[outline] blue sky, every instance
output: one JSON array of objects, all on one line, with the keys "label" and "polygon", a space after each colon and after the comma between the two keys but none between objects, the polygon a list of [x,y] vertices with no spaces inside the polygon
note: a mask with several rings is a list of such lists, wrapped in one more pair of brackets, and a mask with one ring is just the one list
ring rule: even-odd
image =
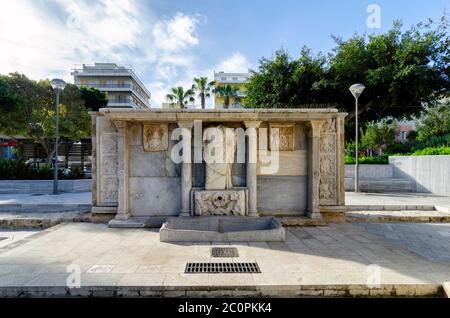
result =
[{"label": "blue sky", "polygon": [[[101,62],[116,62],[133,66],[153,95],[152,106],[159,106],[169,88],[176,85],[189,86],[193,76],[212,76],[213,70],[242,71],[256,67],[260,58],[269,56],[282,46],[295,56],[304,44],[317,52],[328,52],[335,46],[330,34],[347,38],[354,33],[382,33],[390,28],[394,19],[401,19],[406,27],[429,18],[438,19],[446,8],[447,16],[450,12],[450,1],[446,0],[394,0],[373,1],[355,0],[290,0],[107,0],[16,0],[1,2],[3,14],[0,18],[0,39],[2,46],[0,53],[0,73],[19,71],[35,79],[60,76],[71,82],[70,70],[74,64]],[[372,3],[380,7],[381,28],[369,28],[366,22],[369,15],[367,9]]]}]

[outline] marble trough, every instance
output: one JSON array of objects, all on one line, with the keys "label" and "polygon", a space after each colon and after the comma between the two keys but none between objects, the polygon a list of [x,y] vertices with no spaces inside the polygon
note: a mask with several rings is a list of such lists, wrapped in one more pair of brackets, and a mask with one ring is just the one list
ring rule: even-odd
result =
[{"label": "marble trough", "polygon": [[226,216],[210,216],[206,217],[198,217],[194,218],[186,217],[177,217],[169,218],[163,225],[160,230],[160,241],[165,242],[237,242],[243,241],[248,242],[278,242],[285,241],[285,231],[281,224],[273,217],[248,217]]}]

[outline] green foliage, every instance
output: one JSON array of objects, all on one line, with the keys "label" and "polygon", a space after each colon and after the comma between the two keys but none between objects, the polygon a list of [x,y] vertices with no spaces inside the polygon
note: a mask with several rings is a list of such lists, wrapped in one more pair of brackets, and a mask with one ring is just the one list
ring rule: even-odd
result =
[{"label": "green foliage", "polygon": [[191,89],[185,90],[183,87],[179,86],[177,87],[173,87],[170,92],[170,93],[166,95],[166,99],[174,104],[178,105],[182,108],[185,108],[186,106],[189,102],[193,103],[195,101],[193,88]]},{"label": "green foliage", "polygon": [[[354,118],[354,99],[348,90],[349,85],[360,82],[367,87],[360,99],[360,119],[369,121],[389,117],[400,118],[406,116],[418,115],[424,103],[431,102],[448,93],[450,87],[449,80],[449,36],[446,31],[444,22],[437,24],[430,22],[426,24],[421,23],[402,33],[400,22],[395,22],[391,30],[383,34],[366,36],[355,35],[345,41],[335,36],[336,46],[332,53],[325,57],[321,55],[312,55],[309,49],[302,49],[299,58],[292,59],[286,51],[280,50],[270,59],[264,58],[260,60],[259,67],[252,75],[248,86],[246,106],[261,108],[292,108],[304,104],[337,104],[349,113],[348,119]],[[409,107],[397,107],[405,104]]]},{"label": "green foliage", "polygon": [[108,101],[106,97],[105,93],[102,92],[94,88],[81,87],[80,90],[80,95],[83,100],[84,100],[86,108],[92,111],[98,111],[99,109],[107,106]]},{"label": "green foliage", "polygon": [[200,101],[202,109],[206,108],[205,107],[205,102],[206,98],[209,98],[215,84],[215,82],[213,81],[208,82],[208,78],[206,77],[201,77],[199,78],[193,78],[194,83],[192,87],[192,90],[198,92],[198,96],[200,97]]},{"label": "green foliage", "polygon": [[380,149],[381,150],[383,146],[389,147],[395,143],[395,139],[399,132],[399,125],[395,122],[388,124],[387,120],[383,120],[379,123],[373,122],[368,123],[364,132],[361,128],[361,148],[368,150]]},{"label": "green foliage", "polygon": [[425,107],[420,117],[416,120],[416,124],[418,133],[417,140],[423,141],[431,137],[444,135],[450,133],[450,106],[449,99],[446,99],[435,103],[429,106]]},{"label": "green foliage", "polygon": [[226,85],[215,88],[215,92],[218,96],[222,100],[224,104],[224,108],[229,108],[229,106],[232,100],[235,101],[239,101],[240,99],[238,93],[239,89],[228,84],[226,84]]},{"label": "green foliage", "polygon": [[[13,105],[0,108],[0,131],[8,135],[22,135],[42,145],[47,155],[47,162],[50,162],[54,152],[55,146],[54,142],[56,110],[55,103],[55,94],[48,80],[34,81],[29,79],[23,74],[13,73],[8,76],[3,76],[1,81],[4,88],[6,83],[12,95]],[[59,128],[60,137],[76,141],[83,137],[90,136],[90,117],[86,109],[86,105],[94,105],[92,100],[87,97],[98,94],[92,90],[85,91],[84,96],[75,85],[67,84],[61,95],[59,118],[60,123]],[[83,96],[88,99],[84,100]]]},{"label": "green foliage", "polygon": [[415,156],[422,155],[450,155],[450,147],[428,147],[418,150],[414,151],[411,155]]},{"label": "green foliage", "polygon": [[[388,164],[388,158],[387,154],[382,156],[366,156],[358,157],[358,163],[361,164]],[[346,154],[344,160],[345,158],[345,164],[355,164],[356,161],[354,156],[351,156]]]},{"label": "green foliage", "polygon": [[[26,163],[24,159],[11,160],[7,159],[0,158],[0,180],[53,180],[53,169],[46,165],[41,167],[36,166],[38,165],[30,164]],[[74,165],[70,170],[68,174],[64,176],[62,168],[58,172],[58,179],[80,179],[84,178],[84,173],[82,170],[81,166]]]}]

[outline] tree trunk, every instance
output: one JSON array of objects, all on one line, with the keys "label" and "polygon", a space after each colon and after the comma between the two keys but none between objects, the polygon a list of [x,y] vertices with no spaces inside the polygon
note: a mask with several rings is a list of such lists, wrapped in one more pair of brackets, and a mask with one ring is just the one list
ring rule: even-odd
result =
[{"label": "tree trunk", "polygon": [[[365,105],[361,107],[359,107],[358,111],[358,115],[360,115],[365,111],[370,108],[370,107],[373,103],[373,101],[370,101]],[[349,111],[348,114],[345,119],[347,120],[351,120],[352,119],[356,116],[356,112],[353,110],[354,111]]]},{"label": "tree trunk", "polygon": [[200,95],[201,101],[201,105],[202,109],[205,109],[205,96],[203,93]]}]

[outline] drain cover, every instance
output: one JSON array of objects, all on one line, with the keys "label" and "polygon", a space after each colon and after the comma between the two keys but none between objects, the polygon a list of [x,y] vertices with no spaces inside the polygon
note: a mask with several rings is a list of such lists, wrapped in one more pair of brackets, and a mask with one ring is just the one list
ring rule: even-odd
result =
[{"label": "drain cover", "polygon": [[234,263],[236,262],[220,263],[211,262],[209,263],[187,263],[186,266],[185,273],[261,273],[258,265],[256,262]]},{"label": "drain cover", "polygon": [[232,247],[225,248],[221,247],[214,247],[211,249],[211,253],[212,257],[238,257],[239,255],[237,249],[238,248]]}]

